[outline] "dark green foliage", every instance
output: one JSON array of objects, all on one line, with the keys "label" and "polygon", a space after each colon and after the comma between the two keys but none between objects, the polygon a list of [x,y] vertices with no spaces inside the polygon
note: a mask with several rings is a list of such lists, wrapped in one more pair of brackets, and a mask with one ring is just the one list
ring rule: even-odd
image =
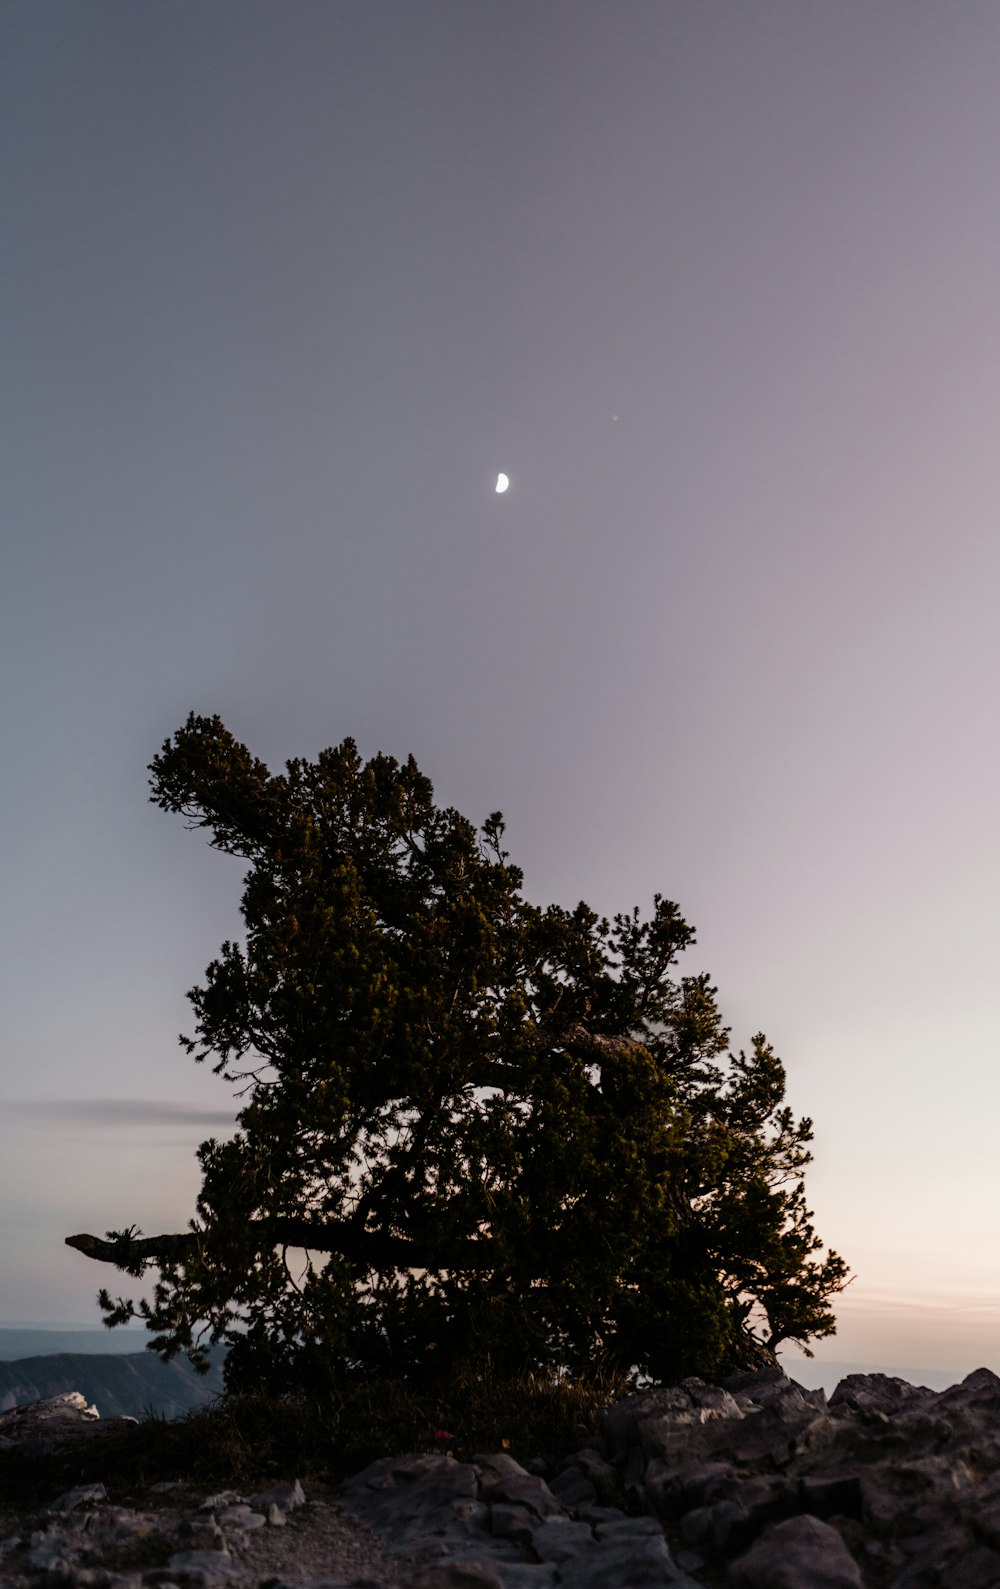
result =
[{"label": "dark green foliage", "polygon": [[[121,1267],[160,1269],[154,1302],[141,1308],[167,1354],[219,1339],[230,1341],[229,1383],[291,1393],[377,1376],[431,1384],[461,1365],[490,1365],[493,1373],[633,1371],[664,1381],[761,1360],[779,1344],[833,1333],[830,1298],[844,1286],[847,1269],[834,1253],[822,1258],[801,1187],[812,1127],[783,1108],[784,1070],[763,1036],[734,1057],[707,976],[676,976],[675,962],[694,937],[675,905],[656,895],[652,913],[601,920],[586,906],[537,908],[520,895],[521,874],[504,853],[499,812],[478,831],[456,811],[436,808],[431,785],[414,764],[380,756],[364,764],[351,740],[273,776],[214,719],[191,717],[151,764],[153,800],[210,832],[212,845],[247,861],[241,941],[226,942],[190,998],[197,1022],[185,1048],[238,1085],[242,1099],[237,1136],[199,1149],[204,1178],[192,1235],[137,1264],[123,1232]],[[131,1316],[132,1305],[103,1296],[109,1322]]]}]

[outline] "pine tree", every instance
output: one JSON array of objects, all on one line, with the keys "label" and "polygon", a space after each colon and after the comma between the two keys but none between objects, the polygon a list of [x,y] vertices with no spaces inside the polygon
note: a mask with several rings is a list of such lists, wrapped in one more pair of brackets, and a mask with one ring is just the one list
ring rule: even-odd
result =
[{"label": "pine tree", "polygon": [[762,1034],[735,1056],[707,975],[677,975],[676,962],[695,937],[674,904],[656,894],[651,911],[601,919],[583,902],[573,910],[529,904],[505,849],[500,812],[477,829],[454,809],[440,809],[417,763],[380,755],[365,764],[351,740],[273,775],[215,719],[191,716],[151,763],[152,800],[247,863],[240,938],[227,941],[190,997],[195,1024],[183,1047],[234,1084],[241,1100],[235,1137],[201,1145],[202,1188],[188,1232],[145,1239],[134,1227],[69,1243],[134,1275],[157,1271],[152,1302],[99,1298],[109,1324],[142,1314],[166,1356],[228,1342],[228,1383],[300,1390],[347,1377],[389,1373],[417,1383],[462,1364],[490,1363],[495,1372],[613,1369],[663,1382],[769,1360],[778,1344],[833,1334],[830,1300],[848,1280],[843,1260],[821,1249],[804,1196],[812,1124],[783,1107],[785,1071]]}]

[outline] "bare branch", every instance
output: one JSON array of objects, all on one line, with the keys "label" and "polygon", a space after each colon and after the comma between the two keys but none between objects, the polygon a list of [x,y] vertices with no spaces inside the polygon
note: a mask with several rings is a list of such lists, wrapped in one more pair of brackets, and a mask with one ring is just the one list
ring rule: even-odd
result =
[{"label": "bare branch", "polygon": [[[359,1229],[357,1225],[318,1223],[303,1219],[279,1218],[251,1222],[258,1250],[276,1246],[303,1248],[326,1253],[337,1253],[372,1269],[413,1268],[460,1270],[488,1269],[496,1262],[495,1244],[488,1238],[451,1240],[439,1247],[382,1232]],[[207,1241],[203,1233],[186,1232],[113,1241],[82,1234],[65,1238],[66,1245],[92,1259],[125,1268],[136,1263],[174,1263],[183,1261]]]}]

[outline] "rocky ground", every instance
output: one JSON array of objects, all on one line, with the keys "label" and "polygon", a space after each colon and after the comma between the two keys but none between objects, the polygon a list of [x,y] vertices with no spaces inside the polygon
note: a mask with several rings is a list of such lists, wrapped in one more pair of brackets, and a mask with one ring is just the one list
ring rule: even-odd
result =
[{"label": "rocky ground", "polygon": [[79,1441],[88,1479],[31,1512],[0,1506],[0,1586],[4,1589],[157,1589],[169,1585],[210,1586],[399,1589],[698,1589],[1000,1589],[1000,1379],[984,1368],[942,1394],[879,1375],[849,1377],[831,1397],[799,1387],[776,1368],[710,1386],[693,1379],[673,1388],[639,1393],[606,1409],[601,1433],[554,1471],[499,1451],[464,1463],[436,1452],[380,1460],[334,1491],[289,1480],[261,1493],[200,1495],[179,1478],[109,1500],[101,1481],[101,1427],[80,1397],[58,1397],[0,1415],[0,1449],[37,1457]]}]

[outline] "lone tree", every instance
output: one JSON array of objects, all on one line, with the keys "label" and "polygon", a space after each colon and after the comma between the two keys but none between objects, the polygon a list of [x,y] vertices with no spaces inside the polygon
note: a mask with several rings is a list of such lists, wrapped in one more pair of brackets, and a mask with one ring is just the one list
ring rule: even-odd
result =
[{"label": "lone tree", "polygon": [[477,829],[454,809],[440,809],[418,765],[381,755],[364,764],[352,740],[274,776],[214,718],[191,716],[151,763],[152,801],[210,833],[213,847],[246,860],[242,940],[227,942],[189,997],[197,1023],[183,1047],[236,1085],[242,1102],[235,1137],[201,1145],[202,1189],[187,1232],[145,1238],[136,1228],[68,1238],[69,1246],[136,1276],[157,1271],[152,1303],[99,1295],[107,1325],[142,1315],[165,1357],[182,1351],[201,1362],[210,1343],[227,1342],[229,1385],[314,1390],[328,1379],[383,1373],[418,1381],[460,1363],[491,1363],[494,1371],[610,1369],[665,1381],[769,1360],[778,1344],[833,1334],[830,1300],[848,1280],[842,1259],[821,1253],[802,1186],[812,1128],[783,1105],[785,1070],[762,1034],[734,1056],[707,975],[676,976],[675,960],[694,940],[676,906],[657,895],[648,920],[636,910],[607,922],[587,907],[532,906],[503,847],[499,812]]}]

